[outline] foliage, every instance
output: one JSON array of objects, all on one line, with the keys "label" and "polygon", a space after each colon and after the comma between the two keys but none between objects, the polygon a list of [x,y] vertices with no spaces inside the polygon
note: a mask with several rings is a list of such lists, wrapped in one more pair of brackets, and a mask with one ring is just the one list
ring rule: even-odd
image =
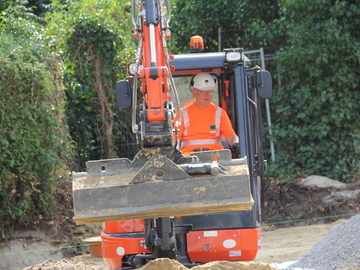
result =
[{"label": "foliage", "polygon": [[1,1],[0,2],[0,11],[7,9],[10,5],[30,8],[31,12],[37,16],[41,16],[45,14],[47,11],[51,2],[51,0],[3,0]]},{"label": "foliage", "polygon": [[67,164],[70,158],[66,128],[62,125],[63,117],[63,108],[56,95],[57,91],[54,80],[54,75],[47,70],[54,71],[56,60],[51,58],[45,51],[42,55],[36,47],[22,39],[21,43],[13,37],[2,32],[0,46],[0,89],[1,93],[0,100],[0,143],[0,201],[1,207],[0,212],[1,230],[12,224],[23,223],[27,224],[36,222],[44,215],[53,213],[56,209],[53,196],[59,184],[67,179],[66,172]]},{"label": "foliage", "polygon": [[6,9],[7,7],[8,9],[8,7],[12,1],[13,0],[4,0],[0,1],[0,11],[2,11]]},{"label": "foliage", "polygon": [[343,181],[349,181],[359,173],[360,119],[360,72],[358,68],[360,59],[360,7],[353,1],[331,1],[319,0],[299,1],[289,0],[282,2],[281,9],[288,37],[288,43],[277,53],[276,57],[283,85],[275,92],[273,100],[273,130],[276,149],[276,162],[271,164],[269,174],[277,176],[286,176],[291,177],[312,174],[324,175]]},{"label": "foliage", "polygon": [[260,47],[266,47],[273,52],[279,45],[281,34],[276,26],[279,15],[278,1],[274,0],[261,1],[245,0],[241,1],[225,0],[208,1],[204,0],[193,1],[191,0],[177,0],[173,5],[173,20],[171,24],[174,32],[174,37],[176,44],[172,46],[174,51],[187,51],[190,37],[196,35],[202,36],[208,51],[217,51],[219,46],[219,28],[221,28],[221,48],[231,48],[242,47],[248,50],[257,49]]},{"label": "foliage", "polygon": [[48,10],[50,6],[51,0],[27,0],[27,2],[26,6],[34,9],[33,11],[36,16],[43,16]]},{"label": "foliage", "polygon": [[68,5],[61,4],[60,1],[55,1],[53,8],[54,12],[47,17],[49,42],[55,51],[63,51],[63,57],[66,67],[65,83],[67,87],[67,115],[71,136],[76,144],[77,161],[75,166],[83,170],[85,161],[92,159],[110,158],[115,156],[114,133],[116,138],[122,138],[124,133],[123,124],[127,122],[123,112],[115,106],[114,95],[115,82],[124,75],[125,62],[121,59],[129,58],[129,53],[134,54],[134,44],[126,36],[132,34],[128,27],[130,19],[130,9],[127,1],[99,1],[89,0],[75,2]]},{"label": "foliage", "polygon": [[41,24],[42,20],[38,17],[33,14],[31,8],[26,8],[25,5],[28,2],[25,0],[16,0],[9,5],[8,8],[3,11],[1,18],[0,25],[0,29],[5,32],[6,31],[13,34],[13,36],[19,39],[26,39],[30,40],[32,45],[37,45],[32,48],[38,51],[38,47],[42,51],[44,48],[43,44],[43,40],[41,32]]}]

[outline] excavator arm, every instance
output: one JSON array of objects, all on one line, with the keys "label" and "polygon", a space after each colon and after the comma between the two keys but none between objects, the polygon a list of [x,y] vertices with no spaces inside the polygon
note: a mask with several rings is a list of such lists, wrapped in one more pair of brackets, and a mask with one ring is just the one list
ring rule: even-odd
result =
[{"label": "excavator arm", "polygon": [[[174,120],[175,114],[169,91],[177,92],[172,80],[166,44],[166,38],[170,37],[171,32],[168,24],[170,20],[170,6],[169,1],[149,0],[137,2],[133,0],[132,5],[133,21],[135,28],[133,31],[136,37],[140,37],[139,45],[134,77],[134,91],[132,121],[132,126],[133,132],[137,135],[140,140],[142,149],[159,149],[157,150],[174,148],[173,136]],[[141,82],[141,88],[142,102],[139,113],[140,123],[136,123],[137,113],[137,84],[139,78]],[[137,7],[140,13],[135,18],[135,11]],[[167,17],[162,16],[165,9]]]}]

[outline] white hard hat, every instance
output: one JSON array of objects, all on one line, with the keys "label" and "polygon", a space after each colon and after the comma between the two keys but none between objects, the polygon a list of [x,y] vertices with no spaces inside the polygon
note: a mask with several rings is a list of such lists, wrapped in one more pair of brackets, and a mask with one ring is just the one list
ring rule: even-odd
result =
[{"label": "white hard hat", "polygon": [[208,73],[198,73],[192,78],[191,82],[191,86],[199,90],[215,90],[216,88],[216,82],[215,78]]}]

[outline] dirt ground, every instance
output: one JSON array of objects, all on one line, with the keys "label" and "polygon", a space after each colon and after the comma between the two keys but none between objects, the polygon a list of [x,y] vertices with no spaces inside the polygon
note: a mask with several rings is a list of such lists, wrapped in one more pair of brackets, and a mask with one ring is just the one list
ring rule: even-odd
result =
[{"label": "dirt ground", "polygon": [[304,226],[299,226],[270,230],[267,227],[263,228],[262,237],[262,245],[257,260],[268,263],[282,263],[291,261],[295,261],[301,258],[335,226],[344,221],[342,219],[329,224],[320,224]]},{"label": "dirt ground", "polygon": [[[339,220],[334,223],[292,227],[276,229],[268,226],[264,226],[262,234],[262,247],[255,263],[243,263],[244,267],[252,267],[248,269],[256,269],[262,270],[271,269],[269,264],[273,265],[276,270],[276,264],[292,261],[296,261],[302,257],[319,241],[325,236],[328,231],[344,220]],[[54,269],[63,270],[95,270],[106,269],[106,265],[101,258],[93,257],[89,254],[72,257],[68,259],[58,260],[48,260],[40,264],[25,268],[23,270],[50,270]],[[141,270],[158,270],[162,269],[171,270],[181,270],[185,269],[181,265],[174,261],[157,261],[156,266],[153,264]],[[194,269],[215,269],[219,270],[232,269],[246,269],[239,265],[232,265],[228,262],[218,262],[210,264],[204,265],[205,268],[199,268]],[[229,267],[239,267],[237,268],[227,268]]]},{"label": "dirt ground", "polygon": [[[277,268],[280,263],[299,260],[335,226],[350,218],[354,214],[360,212],[360,183],[356,182],[348,184],[344,184],[323,177],[309,177],[305,179],[300,179],[290,184],[282,184],[275,181],[268,181],[265,190],[263,208],[264,219],[262,225],[262,247],[256,261],[247,263],[214,262],[192,270],[210,269],[224,270],[231,269],[235,270],[256,269],[260,270],[283,269]],[[38,249],[47,250],[39,235],[35,240],[30,237],[26,237],[26,245],[22,242],[12,250],[0,248],[0,270],[94,270],[107,269],[103,259],[93,257],[89,254],[89,247],[82,247],[83,240],[88,237],[99,235],[100,227],[95,225],[91,226],[79,226],[71,225],[71,232],[63,232],[60,228],[68,228],[71,223],[68,219],[64,227],[64,222],[59,222],[58,227],[60,234],[71,236],[67,243],[53,241],[51,237],[52,245],[62,246],[66,244],[72,247],[66,250],[73,255],[65,259],[58,259],[59,252],[53,251],[49,253],[43,252],[44,258],[31,252]],[[180,270],[187,269],[175,261],[164,259],[147,265],[141,270]],[[14,264],[10,267],[3,268],[6,258],[14,262],[23,255],[22,264]],[[29,262],[32,256],[33,263]],[[45,239],[49,240],[49,235]]]}]

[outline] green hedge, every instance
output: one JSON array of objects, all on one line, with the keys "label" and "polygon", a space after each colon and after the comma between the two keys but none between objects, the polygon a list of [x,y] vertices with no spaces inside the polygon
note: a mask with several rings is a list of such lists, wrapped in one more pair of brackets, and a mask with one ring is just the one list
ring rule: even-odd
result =
[{"label": "green hedge", "polygon": [[4,228],[11,224],[17,223],[29,223],[39,219],[39,216],[53,213],[56,208],[53,196],[59,184],[67,180],[67,164],[71,157],[68,144],[67,130],[62,118],[63,113],[61,91],[55,87],[54,75],[57,71],[56,59],[52,58],[48,55],[42,55],[23,40],[19,43],[10,36],[2,35],[0,45],[0,174],[0,227]]},{"label": "green hedge", "polygon": [[326,1],[322,0],[292,1],[283,1],[281,6],[283,19],[286,24],[287,42],[276,55],[276,60],[282,85],[275,90],[272,102],[273,131],[276,150],[276,161],[271,163],[269,175],[285,177],[301,177],[311,174],[324,175],[342,181],[352,181],[358,177],[360,169],[360,72],[359,68],[360,56],[360,7],[350,1]]}]

